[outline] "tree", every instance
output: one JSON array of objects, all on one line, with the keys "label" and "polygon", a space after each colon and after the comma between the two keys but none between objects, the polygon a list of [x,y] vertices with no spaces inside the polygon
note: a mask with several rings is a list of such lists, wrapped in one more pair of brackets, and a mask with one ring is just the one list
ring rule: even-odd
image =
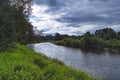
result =
[{"label": "tree", "polygon": [[118,32],[117,35],[118,35],[118,39],[120,39],[120,32]]},{"label": "tree", "polygon": [[91,36],[90,32],[86,32],[83,36],[82,45],[82,47],[86,47],[87,48],[91,47],[91,41],[90,37],[91,39],[90,35]]},{"label": "tree", "polygon": [[105,29],[96,30],[95,35],[100,37],[106,40],[109,40],[117,37],[117,35],[115,31],[111,28],[103,28]]},{"label": "tree", "polygon": [[14,19],[13,19],[15,27],[14,28],[16,36],[16,41],[21,43],[25,43],[29,41],[31,41],[33,34],[33,27],[29,21],[29,16],[31,12],[31,8],[32,2],[31,0],[11,0],[11,3],[14,10],[13,12],[14,14],[13,15]]},{"label": "tree", "polygon": [[31,23],[29,21],[28,16],[30,15],[31,9],[31,0],[0,0],[0,42],[1,48],[0,46],[0,51],[7,48],[9,46],[14,42],[26,43],[28,40],[29,39],[30,41],[32,34],[33,36],[33,31]]},{"label": "tree", "polygon": [[58,33],[56,33],[55,36],[55,40],[61,40],[62,38],[62,36]]}]

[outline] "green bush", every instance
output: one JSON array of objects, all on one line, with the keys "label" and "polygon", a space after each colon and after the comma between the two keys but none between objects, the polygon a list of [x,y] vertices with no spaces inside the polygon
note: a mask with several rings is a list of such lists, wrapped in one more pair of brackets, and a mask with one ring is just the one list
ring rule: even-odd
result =
[{"label": "green bush", "polygon": [[119,39],[115,39],[105,40],[99,37],[95,36],[90,36],[86,37],[83,37],[79,39],[66,38],[60,41],[53,42],[58,45],[63,45],[68,47],[81,48],[102,48],[100,49],[105,48],[113,48],[120,49],[120,40]]}]

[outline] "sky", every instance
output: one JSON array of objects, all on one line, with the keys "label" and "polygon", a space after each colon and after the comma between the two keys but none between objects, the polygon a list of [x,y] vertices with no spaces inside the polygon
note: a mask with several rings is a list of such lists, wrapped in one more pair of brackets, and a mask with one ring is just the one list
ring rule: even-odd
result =
[{"label": "sky", "polygon": [[96,30],[104,28],[112,28],[116,31],[120,31],[120,0],[34,0],[34,2],[32,8],[32,15],[30,16],[30,20],[35,28],[36,26],[38,30],[43,30],[44,32],[44,34],[52,34],[56,33],[72,35],[81,35],[89,31],[92,33]]}]

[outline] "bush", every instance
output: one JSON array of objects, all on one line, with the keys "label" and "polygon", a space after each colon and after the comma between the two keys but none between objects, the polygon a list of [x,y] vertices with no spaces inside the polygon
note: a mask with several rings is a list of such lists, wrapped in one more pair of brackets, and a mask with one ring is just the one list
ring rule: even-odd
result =
[{"label": "bush", "polygon": [[56,41],[55,44],[59,45],[63,45],[68,47],[81,48],[102,48],[100,49],[105,48],[115,48],[120,49],[120,40],[116,39],[105,40],[99,37],[95,36],[89,36],[87,37],[83,37],[79,39],[66,38],[60,41]]}]

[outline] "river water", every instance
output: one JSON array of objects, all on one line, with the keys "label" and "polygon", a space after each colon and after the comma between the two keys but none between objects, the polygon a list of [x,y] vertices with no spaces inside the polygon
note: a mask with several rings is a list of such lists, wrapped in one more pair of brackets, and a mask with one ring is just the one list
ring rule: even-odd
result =
[{"label": "river water", "polygon": [[55,58],[63,62],[68,66],[70,66],[74,68],[79,70],[83,70],[90,74],[91,75],[97,77],[104,78],[106,80],[120,80],[120,51],[112,50],[114,51],[106,50],[97,50],[93,49],[93,50],[80,49],[70,48],[62,46],[60,46],[47,42],[45,43],[41,43],[31,44],[27,45],[35,51],[35,52],[44,54],[45,55],[48,57],[53,58]]}]

